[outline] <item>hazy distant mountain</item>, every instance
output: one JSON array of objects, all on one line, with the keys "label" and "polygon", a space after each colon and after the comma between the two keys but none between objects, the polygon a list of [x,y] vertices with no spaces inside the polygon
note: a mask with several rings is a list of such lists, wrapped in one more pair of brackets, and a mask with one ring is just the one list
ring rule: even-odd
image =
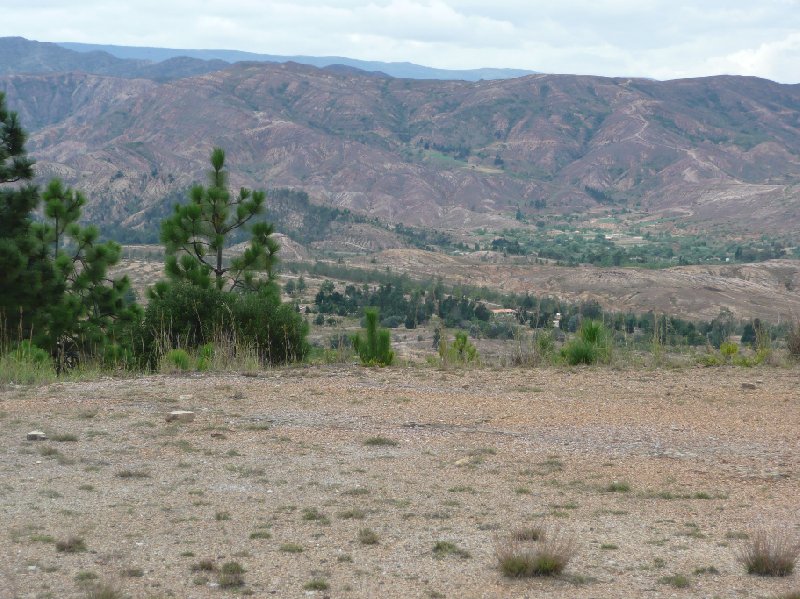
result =
[{"label": "hazy distant mountain", "polygon": [[800,230],[800,85],[783,85],[761,79],[725,76],[660,82],[642,79],[539,75],[505,80],[476,82],[393,79],[348,69],[320,69],[304,65],[249,62],[194,77],[161,82],[77,73],[16,74],[0,77],[0,86],[32,135],[29,146],[42,179],[57,175],[89,193],[88,216],[98,221],[136,226],[157,217],[165,209],[165,198],[177,198],[191,183],[204,180],[210,148],[216,144],[228,149],[232,183],[256,188],[285,186],[306,190],[315,202],[371,215],[388,221],[461,230],[507,224],[518,207],[532,221],[539,212],[582,212],[600,206],[639,209],[693,226],[755,232]]},{"label": "hazy distant mountain", "polygon": [[406,62],[393,62],[367,61],[335,56],[318,57],[298,55],[294,56],[286,56],[254,53],[232,50],[206,50],[154,48],[62,42],[58,44],[62,47],[81,52],[102,51],[119,58],[127,59],[146,60],[157,62],[177,57],[187,57],[205,60],[221,60],[230,63],[250,61],[257,62],[274,62],[278,63],[293,62],[324,68],[333,65],[342,65],[369,72],[379,72],[397,78],[456,80],[476,81],[514,78],[536,73],[530,70],[495,68],[484,68],[465,70],[451,70],[428,67]]},{"label": "hazy distant mountain", "polygon": [[32,41],[21,37],[0,37],[0,75],[19,73],[82,72],[128,78],[142,78],[158,80],[168,80],[202,74],[229,67],[229,63],[221,60],[204,60],[187,57],[174,57],[157,62],[143,59],[123,59],[100,50],[78,52],[53,43]]}]

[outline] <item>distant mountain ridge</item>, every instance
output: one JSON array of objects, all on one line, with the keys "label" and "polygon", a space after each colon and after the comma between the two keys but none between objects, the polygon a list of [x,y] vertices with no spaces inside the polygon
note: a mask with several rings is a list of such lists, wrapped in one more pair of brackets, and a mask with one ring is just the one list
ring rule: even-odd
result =
[{"label": "distant mountain ridge", "polygon": [[535,71],[506,68],[485,68],[458,70],[433,68],[408,62],[392,62],[368,61],[336,56],[327,56],[319,57],[300,55],[287,56],[247,52],[235,50],[213,49],[174,49],[150,47],[141,47],[63,42],[58,42],[59,46],[79,52],[88,52],[101,51],[119,58],[159,62],[178,57],[186,57],[204,60],[221,60],[228,63],[245,62],[271,62],[280,63],[293,62],[322,68],[334,65],[341,65],[354,68],[362,71],[383,73],[391,77],[417,79],[464,80],[469,81],[505,79],[537,74]]}]

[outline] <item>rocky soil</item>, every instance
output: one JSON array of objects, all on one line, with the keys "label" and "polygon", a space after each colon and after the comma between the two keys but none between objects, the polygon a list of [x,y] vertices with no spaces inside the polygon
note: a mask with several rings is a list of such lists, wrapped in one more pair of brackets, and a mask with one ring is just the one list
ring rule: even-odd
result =
[{"label": "rocky soil", "polygon": [[[82,598],[96,581],[111,582],[131,597],[212,598],[246,593],[257,597],[738,597],[769,598],[800,587],[798,574],[780,579],[748,576],[735,557],[749,535],[764,527],[800,536],[800,372],[797,368],[648,370],[570,369],[444,371],[426,367],[373,369],[335,366],[273,370],[251,375],[154,376],[3,389],[0,396],[0,598]],[[577,548],[565,574],[551,579],[508,580],[498,571],[495,551],[515,529],[540,525],[575,538]],[[214,568],[232,560],[244,566],[244,587],[220,589],[216,571],[198,569],[204,559]],[[195,412],[193,423],[166,422],[165,415],[179,408]],[[56,545],[73,537],[83,540],[86,550],[59,551]],[[39,429],[48,434],[47,441],[26,441],[27,432]],[[668,576],[686,575],[689,588],[675,588]],[[433,552],[438,541],[453,543],[455,552]]]}]

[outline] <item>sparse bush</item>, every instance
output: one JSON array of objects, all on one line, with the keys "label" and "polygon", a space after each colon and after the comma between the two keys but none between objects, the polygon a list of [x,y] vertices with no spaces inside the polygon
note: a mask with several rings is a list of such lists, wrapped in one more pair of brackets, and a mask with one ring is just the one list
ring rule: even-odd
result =
[{"label": "sparse bush", "polygon": [[792,537],[787,533],[779,531],[761,531],[754,533],[740,551],[737,558],[745,567],[748,573],[761,576],[788,576],[794,571],[795,563],[800,555],[800,541]]},{"label": "sparse bush", "polygon": [[562,573],[575,554],[576,548],[576,543],[573,537],[556,532],[548,531],[539,537],[537,541],[531,542],[520,541],[513,536],[503,542],[496,545],[496,554],[500,570],[504,575],[515,578],[553,576]]},{"label": "sparse bush", "polygon": [[391,334],[388,329],[378,329],[378,311],[375,309],[365,309],[366,331],[366,336],[363,337],[359,334],[353,335],[352,340],[353,348],[358,354],[362,364],[367,365],[390,366],[394,358],[394,353],[391,349]]}]

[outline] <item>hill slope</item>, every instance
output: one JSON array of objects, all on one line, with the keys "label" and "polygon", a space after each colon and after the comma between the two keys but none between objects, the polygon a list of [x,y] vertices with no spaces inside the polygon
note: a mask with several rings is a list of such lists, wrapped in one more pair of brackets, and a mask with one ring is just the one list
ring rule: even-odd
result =
[{"label": "hill slope", "polygon": [[166,198],[203,179],[210,147],[220,145],[229,151],[233,184],[260,187],[287,186],[307,190],[315,202],[362,212],[388,221],[456,229],[509,225],[516,207],[533,219],[545,203],[549,212],[584,212],[598,207],[637,208],[701,229],[718,228],[747,232],[797,231],[800,224],[800,85],[782,85],[754,78],[721,77],[663,82],[581,76],[538,75],[509,80],[476,82],[399,80],[292,64],[244,63],[202,75],[163,82],[76,73],[8,75],[0,79],[0,86],[33,134],[28,148],[37,159],[40,177],[58,175],[90,193],[89,216],[98,221],[143,225]]}]

